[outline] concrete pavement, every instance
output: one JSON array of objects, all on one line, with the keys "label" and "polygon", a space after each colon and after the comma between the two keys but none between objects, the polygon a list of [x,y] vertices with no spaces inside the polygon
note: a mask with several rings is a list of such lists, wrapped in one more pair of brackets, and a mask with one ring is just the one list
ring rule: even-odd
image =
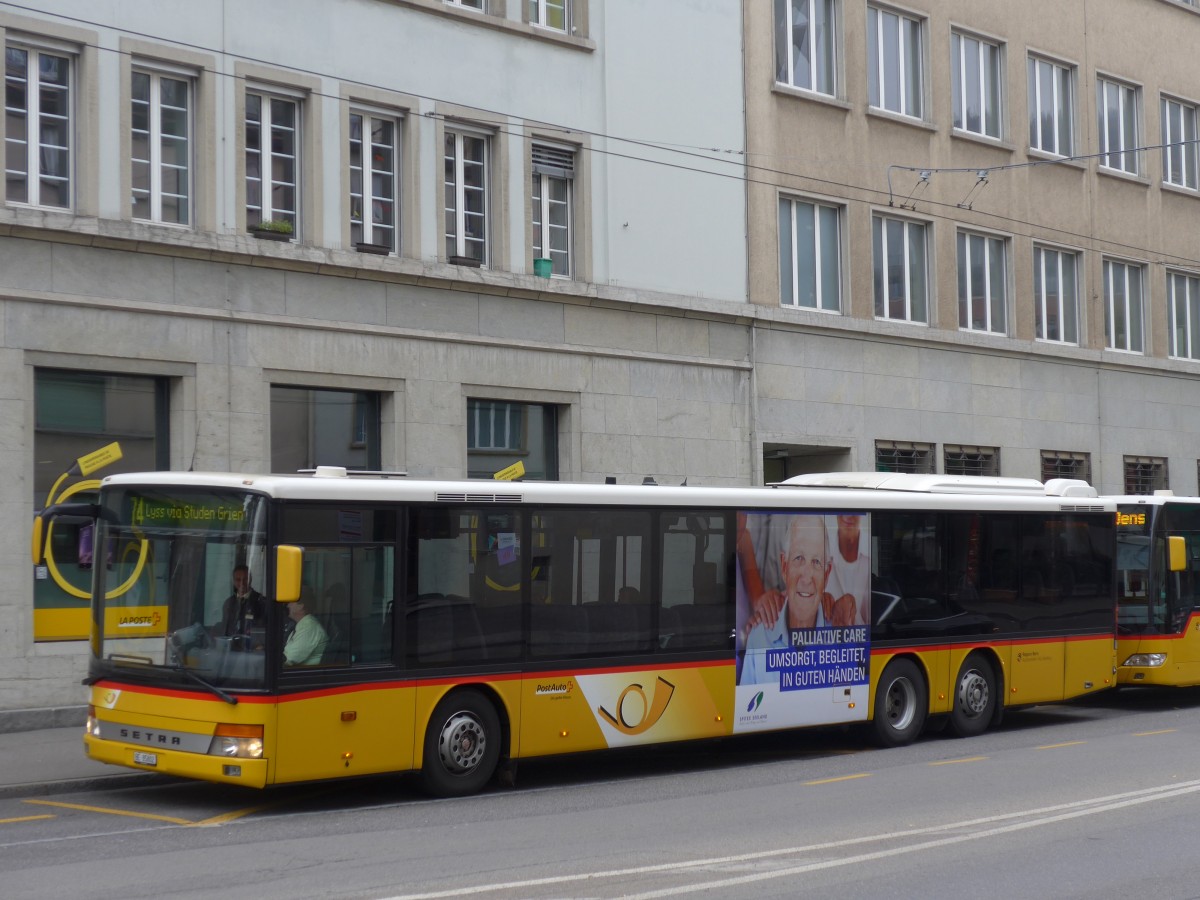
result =
[{"label": "concrete pavement", "polygon": [[59,727],[37,730],[0,733],[0,797],[22,796],[104,788],[115,788],[166,780],[164,776],[149,772],[143,773],[94,761],[85,755],[83,744],[84,728],[80,726]]}]

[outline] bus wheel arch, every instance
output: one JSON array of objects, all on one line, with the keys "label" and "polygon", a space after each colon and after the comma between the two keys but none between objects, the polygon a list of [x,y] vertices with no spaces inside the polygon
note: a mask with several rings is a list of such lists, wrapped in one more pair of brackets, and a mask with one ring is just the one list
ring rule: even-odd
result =
[{"label": "bus wheel arch", "polygon": [[499,765],[508,731],[501,710],[503,706],[492,692],[480,686],[469,686],[450,691],[438,702],[429,718],[424,735],[421,777],[426,790],[437,797],[461,796],[478,792],[491,780]]},{"label": "bus wheel arch", "polygon": [[952,708],[949,720],[951,731],[959,737],[968,737],[980,734],[999,721],[1000,715],[998,709],[1003,706],[1001,691],[1000,667],[996,659],[985,651],[976,649],[969,653],[963,661],[955,678],[952,690]]},{"label": "bus wheel arch", "polygon": [[924,726],[929,711],[929,696],[928,679],[921,665],[912,657],[898,656],[888,662],[876,686],[871,722],[873,734],[877,743],[885,747],[901,746],[910,743],[918,737]]}]

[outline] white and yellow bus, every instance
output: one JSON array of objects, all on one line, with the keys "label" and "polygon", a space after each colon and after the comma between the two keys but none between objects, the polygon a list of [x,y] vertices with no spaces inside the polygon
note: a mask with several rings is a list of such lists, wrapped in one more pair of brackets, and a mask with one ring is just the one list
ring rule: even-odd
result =
[{"label": "white and yellow bus", "polygon": [[1200,573],[1200,498],[1177,497],[1167,491],[1154,494],[1117,497],[1117,521],[1118,685],[1200,686],[1200,597],[1197,592]]},{"label": "white and yellow bus", "polygon": [[320,467],[315,473],[290,476],[172,473],[120,474],[103,479],[97,503],[51,506],[34,521],[34,561],[43,555],[51,529],[94,527],[90,706],[84,746],[92,758],[116,765],[254,787],[383,772],[417,771],[434,795],[469,794],[522,758],[838,723],[863,723],[884,746],[912,742],[932,716],[963,736],[982,732],[1012,706],[1060,701],[1111,687],[1114,673],[1114,506],[1081,482],[843,473],[798,478],[766,488],[418,480]]}]

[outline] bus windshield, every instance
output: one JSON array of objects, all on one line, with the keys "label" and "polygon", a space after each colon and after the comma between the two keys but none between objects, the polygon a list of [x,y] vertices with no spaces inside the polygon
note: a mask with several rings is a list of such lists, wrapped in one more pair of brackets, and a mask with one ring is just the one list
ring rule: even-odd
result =
[{"label": "bus windshield", "polygon": [[94,575],[91,677],[98,678],[115,674],[178,681],[200,685],[221,695],[224,688],[262,688],[265,684],[265,661],[277,642],[271,638],[276,615],[260,590],[266,583],[265,498],[253,494],[209,490],[122,487],[104,490],[97,535],[89,537]]}]

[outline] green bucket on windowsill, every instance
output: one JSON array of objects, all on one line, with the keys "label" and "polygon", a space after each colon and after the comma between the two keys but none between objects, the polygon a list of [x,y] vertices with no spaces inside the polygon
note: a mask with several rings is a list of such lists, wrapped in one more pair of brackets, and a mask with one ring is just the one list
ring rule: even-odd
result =
[{"label": "green bucket on windowsill", "polygon": [[534,266],[534,272],[535,276],[543,278],[550,278],[552,273],[553,265],[552,259],[548,258],[534,258],[533,262]]}]

